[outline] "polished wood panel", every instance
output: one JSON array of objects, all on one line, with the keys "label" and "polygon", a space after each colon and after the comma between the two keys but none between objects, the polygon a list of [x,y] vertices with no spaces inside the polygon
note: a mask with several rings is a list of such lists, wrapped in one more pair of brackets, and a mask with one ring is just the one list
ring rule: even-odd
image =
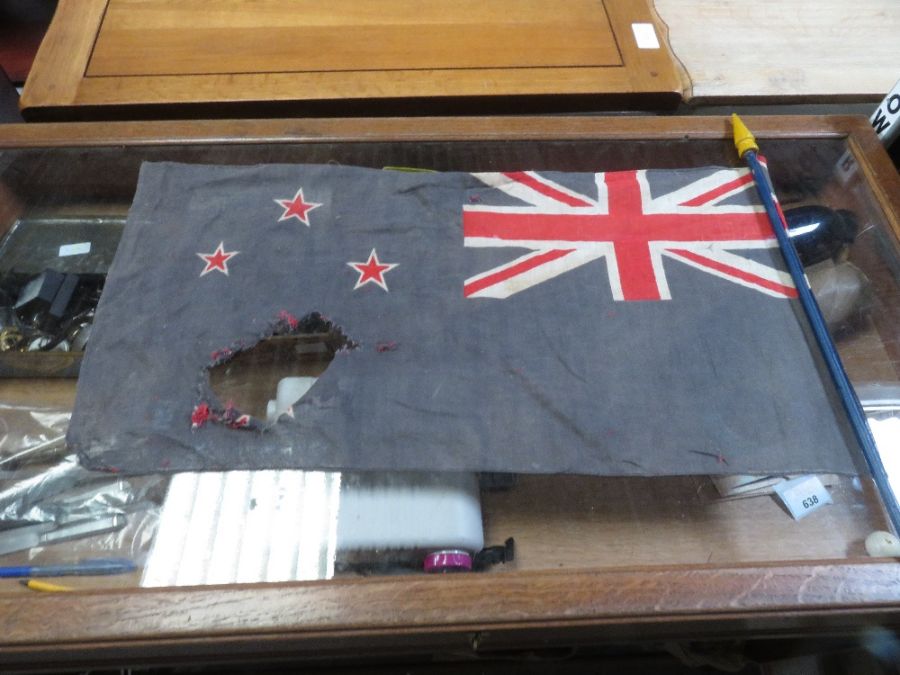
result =
[{"label": "polished wood panel", "polygon": [[[180,105],[218,104],[203,111],[221,117],[226,111],[246,113],[266,104],[306,104],[352,100],[408,102],[407,109],[430,99],[472,99],[471,111],[504,97],[587,96],[594,107],[635,103],[674,107],[681,98],[682,81],[664,40],[664,29],[647,0],[575,0],[561,4],[542,0],[507,0],[492,2],[431,3],[397,0],[373,3],[362,0],[225,3],[181,2],[162,0],[62,0],[21,98],[22,112],[33,117],[111,116],[177,110]],[[655,49],[639,49],[631,27],[634,22],[655,24],[661,45]],[[543,98],[543,106],[566,109],[565,98]]]},{"label": "polished wood panel", "polygon": [[371,654],[389,647],[393,652],[456,648],[472,654],[518,643],[539,636],[543,646],[621,639],[648,641],[669,638],[735,637],[747,631],[794,635],[812,631],[846,632],[867,629],[875,622],[894,626],[900,618],[900,564],[882,560],[847,565],[836,561],[796,565],[675,568],[632,570],[522,573],[511,574],[389,578],[270,585],[130,591],[116,590],[38,595],[25,602],[21,596],[0,596],[0,658],[6,667],[25,663],[45,665],[114,659],[130,663],[181,663],[186,657],[231,660],[232,654],[259,659],[282,653],[301,655]]},{"label": "polished wood panel", "polygon": [[[37,100],[70,101],[76,97],[80,81],[86,69],[88,61],[106,6],[105,0],[86,0],[70,4],[60,3],[51,25],[40,46],[26,84],[29,90],[29,96]],[[26,102],[20,99],[20,107],[26,107]]]},{"label": "polished wood panel", "polygon": [[298,3],[271,0],[249,3],[233,0],[213,4],[200,0],[145,2],[134,0],[110,0],[87,70],[87,76],[188,75],[247,73],[428,69],[620,66],[622,61],[606,14],[595,0],[569,0],[552,12],[544,0],[510,0],[488,3],[472,0],[449,3],[423,3],[418,0],[381,0],[375,3],[356,0],[308,0]]},{"label": "polished wood panel", "polygon": [[[83,122],[39,125],[11,124],[0,128],[0,148],[37,148],[93,146],[210,144],[369,142],[492,140],[661,140],[677,141],[706,140],[731,141],[731,120],[727,116],[593,117],[492,116],[488,117],[371,118],[150,121],[111,122],[100,124]],[[847,139],[864,159],[866,165],[874,163],[879,167],[878,179],[887,183],[874,185],[888,202],[900,202],[893,189],[900,184],[893,166],[876,137],[866,138],[872,127],[860,116],[781,116],[761,115],[744,117],[758,139]]]},{"label": "polished wood panel", "polygon": [[526,570],[597,567],[608,568],[633,566],[715,564],[726,565],[777,560],[815,560],[865,557],[864,538],[869,532],[889,527],[880,515],[877,497],[863,494],[853,488],[849,477],[842,477],[828,489],[835,503],[800,521],[794,521],[773,497],[721,500],[709,477],[617,478],[519,476],[515,489],[482,493],[482,506],[485,517],[485,537],[487,542],[502,542],[507,537],[515,535],[518,554],[515,569]]}]

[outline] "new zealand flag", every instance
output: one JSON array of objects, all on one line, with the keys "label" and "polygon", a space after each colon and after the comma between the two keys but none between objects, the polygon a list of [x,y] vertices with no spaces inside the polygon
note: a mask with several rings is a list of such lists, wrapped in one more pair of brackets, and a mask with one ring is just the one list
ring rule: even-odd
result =
[{"label": "new zealand flag", "polygon": [[[808,333],[792,284],[747,170],[705,169],[603,173],[412,173],[315,165],[236,167],[144,164],[131,212],[101,300],[91,344],[82,369],[69,439],[87,466],[134,473],[167,470],[290,468],[368,470],[431,470],[654,475],[725,473],[853,472],[854,440]],[[340,335],[333,360],[307,393],[272,422],[215,395],[209,368],[228,363],[268,335],[296,335],[315,330]]]}]

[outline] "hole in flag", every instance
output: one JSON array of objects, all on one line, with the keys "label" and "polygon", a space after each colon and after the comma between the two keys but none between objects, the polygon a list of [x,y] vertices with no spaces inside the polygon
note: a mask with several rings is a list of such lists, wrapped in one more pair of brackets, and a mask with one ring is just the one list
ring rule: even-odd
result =
[{"label": "hole in flag", "polygon": [[330,321],[317,312],[299,318],[282,311],[273,325],[270,333],[251,346],[220,349],[211,355],[212,364],[208,369],[210,388],[220,405],[210,402],[199,417],[194,409],[194,424],[199,427],[208,420],[219,421],[237,428],[259,428],[275,421],[284,414],[292,414],[293,406],[322,374],[339,351],[354,348],[358,346]]}]

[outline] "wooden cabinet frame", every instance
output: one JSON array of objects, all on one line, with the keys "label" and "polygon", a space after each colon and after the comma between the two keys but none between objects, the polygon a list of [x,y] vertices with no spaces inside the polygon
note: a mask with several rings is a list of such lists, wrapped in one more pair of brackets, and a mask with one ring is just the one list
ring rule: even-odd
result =
[{"label": "wooden cabinet frame", "polygon": [[[750,632],[770,636],[853,632],[872,625],[900,625],[900,563],[882,559],[844,559],[743,565],[709,565],[544,571],[509,571],[441,577],[406,576],[251,586],[92,591],[61,594],[0,594],[0,662],[5,666],[129,663],[154,664],[192,660],[234,660],[281,656],[317,658],[384,653],[442,651],[483,653],[538,641],[545,646],[628,640],[731,638]],[[21,148],[212,143],[216,144],[428,140],[729,139],[731,129],[726,118],[518,118],[362,119],[40,125],[0,126],[0,149]],[[900,178],[864,117],[758,117],[747,120],[763,143],[780,139],[845,139],[889,224],[900,238]]]},{"label": "wooden cabinet frame", "polygon": [[[209,117],[286,114],[352,114],[355,109],[371,114],[375,108],[408,114],[444,114],[476,110],[487,112],[549,111],[575,109],[675,108],[681,100],[686,81],[667,45],[667,29],[648,0],[597,0],[597,10],[611,28],[614,44],[609,45],[621,63],[577,63],[547,66],[425,68],[417,65],[414,54],[403,69],[358,70],[340,54],[340,40],[327,39],[338,47],[327,69],[305,69],[301,64],[281,72],[266,72],[266,68],[227,73],[131,74],[105,69],[99,74],[91,72],[92,60],[111,0],[61,0],[53,21],[37,55],[20,102],[27,119],[104,119],[172,116]],[[631,27],[633,22],[653,24],[660,41],[659,49],[639,48]],[[172,54],[181,69],[191,66],[190,54]],[[479,44],[467,44],[463,34],[459,42],[467,53],[479,53]],[[127,38],[118,41],[121,51],[127,52]],[[551,2],[546,2],[550,12],[560,9]],[[160,2],[160,15],[166,12],[165,2]]]}]

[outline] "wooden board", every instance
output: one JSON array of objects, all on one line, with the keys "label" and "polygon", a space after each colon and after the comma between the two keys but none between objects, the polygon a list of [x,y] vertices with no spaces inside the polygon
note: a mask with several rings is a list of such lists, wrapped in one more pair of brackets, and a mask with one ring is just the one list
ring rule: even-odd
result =
[{"label": "wooden board", "polygon": [[543,0],[520,0],[486,3],[476,0],[460,0],[454,3],[428,4],[415,0],[394,0],[374,3],[355,0],[309,0],[297,4],[273,0],[251,3],[229,0],[211,5],[198,0],[143,2],[132,0],[110,0],[86,73],[88,77],[96,77],[249,73],[402,70],[411,67],[433,69],[602,66],[622,66],[608,18],[595,0],[569,0],[561,12],[548,13]]},{"label": "wooden board", "polygon": [[746,2],[739,0],[655,0],[656,9],[669,28],[671,47],[688,71],[691,83],[690,102],[698,103],[815,101],[832,100],[836,97],[877,100],[883,97],[899,77],[897,36],[900,32],[900,3],[895,0],[796,0],[792,2],[765,0]]},{"label": "wooden board", "polygon": [[[25,114],[33,118],[54,113],[64,116],[111,116],[115,108],[129,107],[129,114],[136,113],[135,106],[231,104],[230,108],[210,108],[216,115],[261,109],[259,105],[349,100],[468,99],[496,101],[498,97],[588,96],[592,106],[642,104],[672,107],[681,100],[682,83],[648,0],[568,0],[564,4],[541,0],[462,0],[450,4],[415,0],[261,0],[252,3],[226,0],[213,4],[196,0],[61,0],[20,102]],[[655,24],[659,43],[656,48],[638,47],[632,23]],[[564,107],[562,100],[545,98],[545,105]]]}]

